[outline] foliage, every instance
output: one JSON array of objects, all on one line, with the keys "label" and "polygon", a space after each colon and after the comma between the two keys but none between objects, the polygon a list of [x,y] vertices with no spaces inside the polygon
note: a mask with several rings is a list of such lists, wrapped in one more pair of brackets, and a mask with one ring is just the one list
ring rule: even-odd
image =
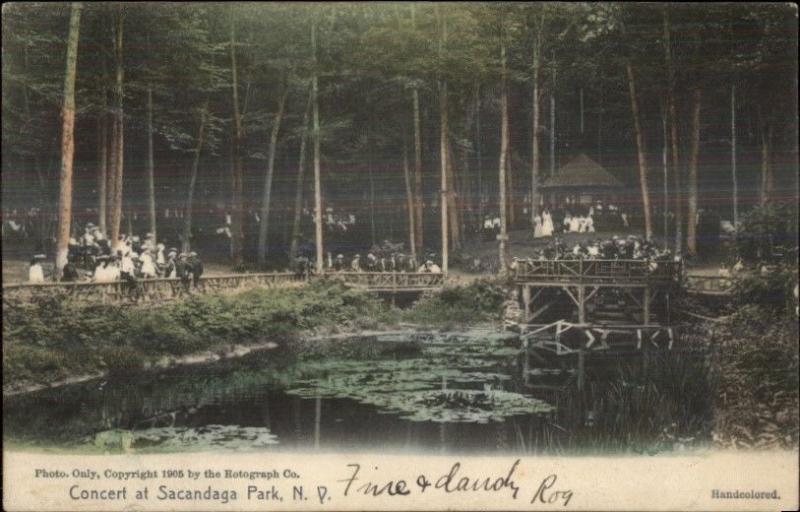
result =
[{"label": "foliage", "polygon": [[772,269],[763,275],[759,273],[738,275],[734,281],[733,293],[735,302],[741,306],[752,305],[760,306],[770,312],[779,313],[794,310],[794,305],[791,299],[793,288],[797,284],[798,274],[796,268],[781,266]]},{"label": "foliage", "polygon": [[774,263],[784,259],[788,262],[796,264],[797,252],[791,258],[789,249],[797,247],[796,222],[793,227],[791,220],[796,217],[792,212],[792,208],[787,204],[779,204],[769,203],[764,206],[755,208],[748,213],[742,220],[737,230],[736,242],[737,252],[744,262],[751,264]]},{"label": "foliage", "polygon": [[716,410],[714,438],[716,444],[723,447],[752,448],[783,448],[796,446],[800,438],[798,377],[800,370],[797,341],[798,325],[794,312],[766,305],[748,304],[740,307],[725,323],[705,326],[705,338],[714,349],[713,370],[715,377]]},{"label": "foliage", "polygon": [[501,312],[501,305],[505,298],[505,291],[497,282],[490,280],[478,280],[466,286],[446,287],[440,293],[426,296],[421,299],[410,309],[402,313],[404,319],[408,321],[429,324],[449,323],[459,325],[466,325],[499,319]]}]

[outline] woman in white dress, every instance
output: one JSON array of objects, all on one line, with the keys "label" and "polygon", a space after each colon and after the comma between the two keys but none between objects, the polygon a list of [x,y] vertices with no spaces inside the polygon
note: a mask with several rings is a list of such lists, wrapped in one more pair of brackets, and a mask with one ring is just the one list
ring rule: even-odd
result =
[{"label": "woman in white dress", "polygon": [[540,238],[543,236],[542,223],[542,216],[538,213],[534,218],[534,238]]},{"label": "woman in white dress", "polygon": [[143,277],[148,278],[156,278],[156,270],[152,255],[148,249],[145,249],[142,253],[140,257],[142,265],[141,270]]},{"label": "woman in white dress", "polygon": [[595,231],[594,225],[593,222],[593,217],[590,213],[585,219],[584,224],[585,228],[585,232],[594,233]]},{"label": "woman in white dress", "polygon": [[545,209],[542,215],[542,236],[548,237],[553,235],[554,228],[551,215],[549,210]]},{"label": "woman in white dress", "polygon": [[569,232],[572,232],[576,233],[580,231],[581,221],[581,217],[580,217],[576,215],[572,217],[571,216],[569,227]]},{"label": "woman in white dress", "polygon": [[28,278],[28,283],[42,283],[45,281],[44,276],[43,269],[41,264],[41,260],[45,259],[44,255],[37,255],[33,257],[30,263]]}]

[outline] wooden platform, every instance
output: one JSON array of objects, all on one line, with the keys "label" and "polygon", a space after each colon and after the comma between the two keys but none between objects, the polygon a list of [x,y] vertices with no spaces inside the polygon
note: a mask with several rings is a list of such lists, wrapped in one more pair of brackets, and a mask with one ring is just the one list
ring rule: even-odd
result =
[{"label": "wooden platform", "polygon": [[575,309],[565,313],[563,305],[556,319],[565,320],[574,319],[576,324],[621,323],[647,325],[660,322],[666,324],[670,323],[670,296],[680,289],[682,265],[678,262],[635,260],[599,260],[539,260],[518,262],[513,277],[515,283],[521,291],[522,320],[527,324],[542,317],[546,323],[553,320],[553,311],[549,311],[553,304],[563,303],[563,298],[567,297]]}]

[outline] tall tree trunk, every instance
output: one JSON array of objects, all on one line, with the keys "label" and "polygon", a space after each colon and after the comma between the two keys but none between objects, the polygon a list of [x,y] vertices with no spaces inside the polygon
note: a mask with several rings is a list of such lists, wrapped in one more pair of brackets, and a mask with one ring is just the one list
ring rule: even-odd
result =
[{"label": "tall tree trunk", "polygon": [[105,88],[102,94],[102,108],[97,120],[97,133],[98,137],[97,142],[97,164],[98,168],[97,179],[98,213],[98,227],[102,233],[107,234],[107,195],[108,155],[107,102]]},{"label": "tall tree trunk", "polygon": [[731,86],[731,166],[732,188],[732,196],[733,222],[734,226],[738,226],[739,219],[738,210],[738,189],[737,166],[737,153],[736,122],[736,88],[734,83]]},{"label": "tall tree trunk", "polygon": [[147,96],[147,177],[148,199],[148,216],[150,233],[152,233],[154,244],[157,238],[156,203],[155,198],[154,167],[153,132],[153,109],[152,86],[148,83]]},{"label": "tall tree trunk", "polygon": [[674,91],[674,70],[672,60],[669,15],[669,9],[665,8],[663,12],[663,25],[665,57],[668,72],[667,97],[669,116],[672,166],[673,170],[673,191],[675,206],[675,234],[674,249],[676,254],[681,253],[683,249],[683,199],[682,182],[679,152],[679,143],[677,110]]},{"label": "tall tree trunk", "polygon": [[501,27],[500,41],[501,59],[501,100],[500,104],[501,112],[501,131],[499,165],[499,202],[500,220],[499,253],[500,275],[506,275],[508,271],[507,262],[507,249],[506,244],[507,234],[506,177],[508,162],[509,131],[507,79],[505,33]]},{"label": "tall tree trunk", "polygon": [[479,222],[482,227],[484,219],[483,200],[483,185],[482,168],[483,164],[482,155],[482,136],[480,118],[481,108],[480,85],[479,83],[476,87],[475,95],[476,109],[476,132],[475,136],[476,142],[477,170],[477,190],[478,212]]},{"label": "tall tree trunk", "polygon": [[662,138],[663,142],[662,153],[663,183],[663,229],[664,245],[668,247],[668,233],[669,229],[668,222],[669,200],[668,183],[668,149],[669,145],[668,126],[668,108],[666,100],[661,104],[662,122]]},{"label": "tall tree trunk", "polygon": [[114,122],[115,126],[113,143],[114,150],[113,208],[111,214],[110,242],[112,247],[118,246],[122,216],[123,179],[124,173],[124,116],[123,107],[124,95],[123,82],[124,78],[123,57],[123,38],[124,18],[123,7],[119,5],[117,16],[115,32],[115,44],[116,66]]},{"label": "tall tree trunk", "polygon": [[309,120],[313,94],[310,86],[306,107],[304,111],[302,130],[300,145],[298,168],[295,197],[290,250],[290,261],[296,259],[300,235],[303,189],[305,168],[306,148],[309,130]]},{"label": "tall tree trunk", "polygon": [[239,266],[243,261],[243,191],[242,148],[243,134],[238,95],[238,75],[236,53],[236,40],[234,12],[231,8],[230,17],[230,52],[232,81],[233,125],[234,131],[232,138],[232,211],[231,218],[232,222],[231,231],[231,258],[234,265]]},{"label": "tall tree trunk", "polygon": [[697,232],[698,198],[698,169],[700,137],[700,119],[702,92],[700,88],[694,88],[692,95],[692,132],[691,149],[689,169],[688,198],[687,246],[687,250],[690,255],[695,255],[697,252]]},{"label": "tall tree trunk", "polygon": [[669,105],[671,154],[673,173],[673,190],[675,209],[675,233],[674,248],[676,253],[682,252],[683,248],[683,235],[684,215],[682,174],[680,165],[679,150],[679,141],[677,111],[674,96],[672,93],[668,99]]},{"label": "tall tree trunk", "polygon": [[448,192],[447,196],[449,227],[449,232],[451,236],[450,245],[455,250],[461,249],[461,210],[459,207],[459,199],[456,190],[456,175],[454,167],[455,160],[450,141],[448,138],[447,145],[447,173],[448,183],[447,188]]},{"label": "tall tree trunk", "polygon": [[540,149],[539,145],[540,141],[540,89],[539,80],[541,47],[543,20],[537,28],[537,34],[534,42],[532,80],[533,84],[532,99],[532,145],[531,168],[531,226],[534,226],[534,220],[538,212],[538,182],[540,170]]},{"label": "tall tree trunk", "polygon": [[375,203],[375,185],[371,146],[370,137],[368,132],[367,139],[367,163],[369,187],[369,210],[371,241],[373,247],[377,243],[376,234]]},{"label": "tall tree trunk", "polygon": [[[460,225],[463,235],[464,227],[464,221],[465,215],[471,224],[474,216],[474,198],[472,192],[471,181],[469,177],[471,173],[470,168],[470,160],[469,147],[465,144],[462,150],[462,161],[461,184],[459,192],[464,210],[461,215],[462,221]],[[464,140],[469,141],[472,136],[472,125],[475,118],[475,114],[476,102],[465,99],[466,107],[464,133]],[[475,87],[477,90],[477,83]]]},{"label": "tall tree trunk", "polygon": [[507,212],[508,226],[509,230],[513,229],[516,223],[516,219],[515,210],[516,206],[513,177],[513,166],[511,160],[511,153],[509,149],[506,162],[506,177],[507,183],[506,187],[508,214]]},{"label": "tall tree trunk", "polygon": [[68,248],[71,229],[72,205],[72,189],[74,142],[75,105],[75,88],[80,21],[82,2],[72,3],[70,16],[65,75],[63,92],[64,96],[62,112],[61,164],[58,219],[58,230],[56,250],[56,278],[60,279],[68,258]]},{"label": "tall tree trunk", "polygon": [[582,86],[579,90],[580,117],[580,131],[581,137],[584,133],[584,91]]},{"label": "tall tree trunk", "polygon": [[278,109],[275,117],[270,136],[267,170],[264,187],[262,201],[259,230],[258,249],[258,263],[262,266],[265,264],[268,247],[269,216],[271,203],[271,197],[275,155],[278,137],[288,95],[289,89],[286,79],[284,79],[283,90],[279,100]]},{"label": "tall tree trunk", "polygon": [[319,122],[318,89],[317,51],[316,28],[316,22],[314,21],[311,28],[311,40],[313,60],[312,90],[313,104],[313,135],[314,157],[315,223],[316,259],[316,270],[317,274],[322,274],[324,270],[323,263],[323,241],[322,218],[321,176],[320,163],[320,143]]},{"label": "tall tree trunk", "polygon": [[189,252],[191,248],[192,228],[193,203],[201,153],[205,140],[205,130],[208,117],[208,111],[209,99],[207,96],[200,112],[200,119],[196,144],[191,173],[185,210],[182,243],[182,252]]},{"label": "tall tree trunk", "polygon": [[403,166],[404,180],[406,192],[406,205],[408,217],[408,228],[409,246],[412,258],[416,259],[416,247],[415,234],[416,236],[415,221],[414,196],[413,196],[411,179],[409,167],[407,147],[406,141],[404,136],[403,147]]},{"label": "tall tree trunk", "polygon": [[773,129],[772,124],[768,121],[764,121],[759,106],[759,118],[761,121],[761,169],[759,195],[759,205],[764,207],[769,200],[773,191],[774,181],[772,176],[771,153],[771,145],[773,133]]},{"label": "tall tree trunk", "polygon": [[647,179],[648,175],[644,134],[641,128],[638,101],[636,94],[634,70],[632,64],[628,61],[626,65],[632,113],[633,117],[638,159],[639,175],[645,226],[645,236],[648,241],[652,238],[652,224],[649,192]]},{"label": "tall tree trunk", "polygon": [[422,153],[421,130],[419,100],[419,92],[417,87],[414,87],[412,91],[413,114],[414,128],[414,182],[415,216],[415,227],[416,231],[415,236],[416,252],[421,254],[423,250],[423,215],[424,211],[423,194],[422,163]]},{"label": "tall tree trunk", "polygon": [[115,89],[111,95],[113,102],[110,114],[110,126],[109,135],[107,139],[107,179],[106,186],[107,230],[105,233],[109,240],[109,242],[113,247],[112,228],[114,223],[113,218],[116,207],[115,204],[115,196],[117,172],[117,155],[117,136],[118,128],[116,113],[116,101],[115,96],[116,94]]},{"label": "tall tree trunk", "polygon": [[[440,203],[441,225],[442,263],[442,271],[447,274],[448,270],[449,256],[448,215],[448,181],[447,177],[448,173],[448,141],[449,133],[448,110],[448,85],[446,79],[440,78],[440,134],[441,192]],[[446,20],[442,18],[438,5],[436,8],[441,24],[441,36],[439,46],[439,60],[443,58],[444,45],[447,39],[447,33]]]},{"label": "tall tree trunk", "polygon": [[550,156],[550,167],[549,171],[550,177],[554,175],[556,171],[556,112],[555,94],[556,84],[556,69],[555,52],[552,52],[552,72],[551,79],[550,102]]}]

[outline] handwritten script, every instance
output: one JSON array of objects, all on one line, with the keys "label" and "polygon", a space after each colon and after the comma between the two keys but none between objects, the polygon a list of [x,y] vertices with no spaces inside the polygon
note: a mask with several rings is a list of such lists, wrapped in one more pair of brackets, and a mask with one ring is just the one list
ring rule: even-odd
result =
[{"label": "handwritten script", "polygon": [[[566,507],[574,495],[571,489],[556,488],[558,478],[557,474],[550,474],[538,480],[527,481],[518,481],[515,477],[520,461],[518,458],[505,473],[497,475],[472,475],[463,470],[460,462],[455,462],[447,473],[439,475],[430,475],[423,473],[408,478],[390,480],[380,479],[377,467],[373,467],[371,472],[363,469],[361,464],[353,463],[347,465],[349,472],[347,477],[337,481],[345,485],[343,493],[345,497],[357,494],[375,497],[403,497],[418,493],[442,492],[447,494],[462,493],[507,493],[513,499],[529,499],[531,504],[560,504]],[[528,487],[532,492],[526,496]]]}]

